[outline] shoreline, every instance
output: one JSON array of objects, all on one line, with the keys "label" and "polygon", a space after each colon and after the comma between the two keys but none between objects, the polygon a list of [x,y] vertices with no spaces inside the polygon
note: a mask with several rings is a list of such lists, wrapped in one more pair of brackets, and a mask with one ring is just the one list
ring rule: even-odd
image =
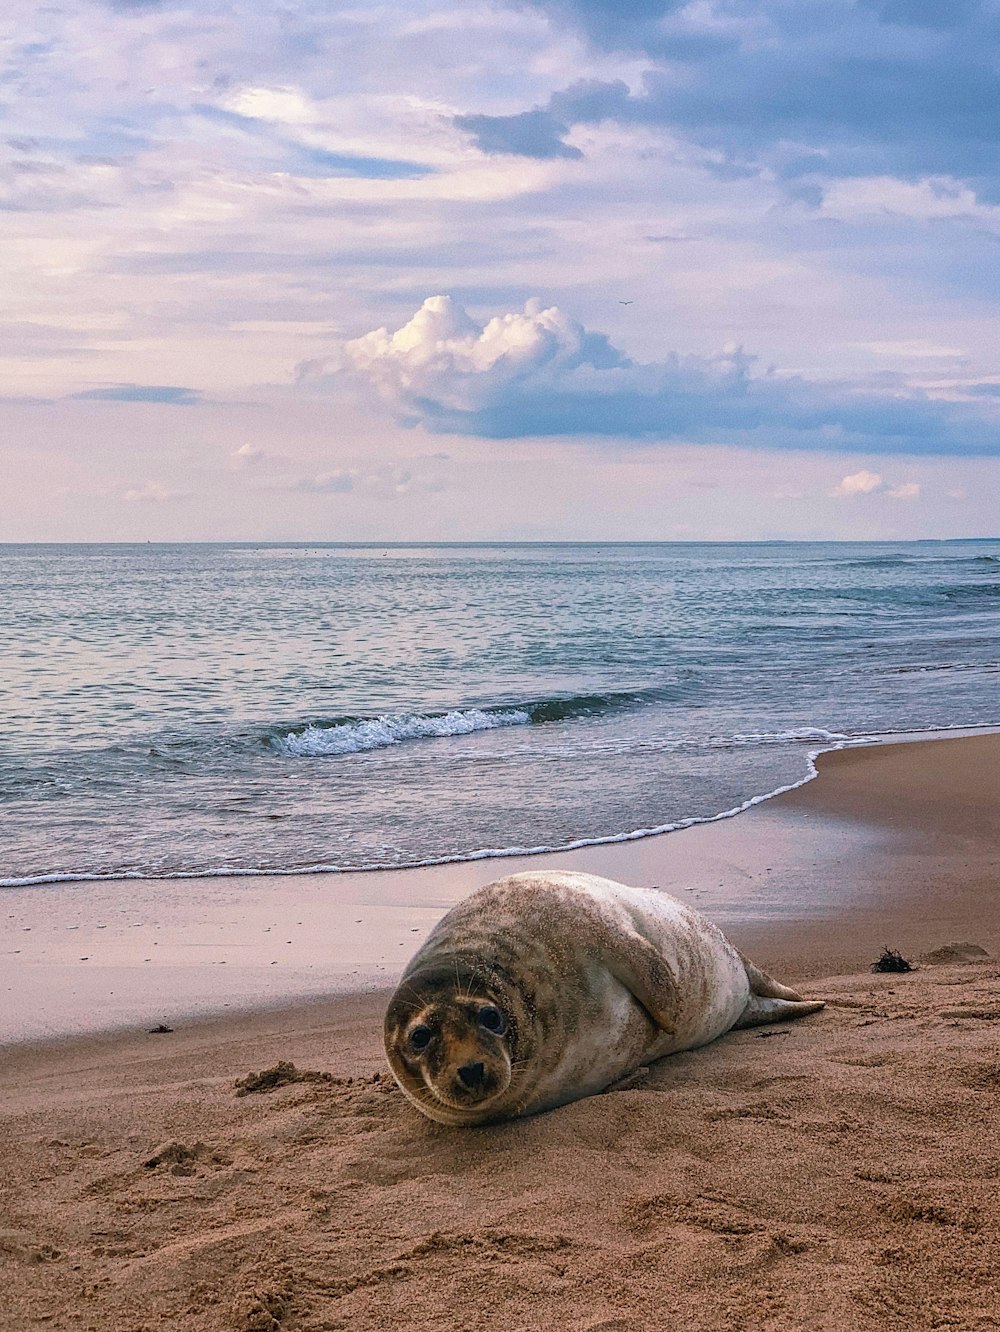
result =
[{"label": "shoreline", "polygon": [[[658,1061],[621,1086],[544,1114],[483,1129],[451,1129],[426,1121],[394,1087],[380,1046],[384,990],[186,1020],[162,1035],[137,1028],[3,1047],[4,1095],[0,1100],[0,1320],[15,1326],[138,1332],[165,1326],[197,1332],[421,1332],[457,1325],[498,1332],[567,1328],[580,1332],[654,1332],[668,1318],[693,1332],[851,1332],[1000,1326],[1000,1196],[995,1186],[1000,992],[1000,735],[832,751],[820,759],[820,778],[736,818],[630,844],[574,853],[591,869],[670,889],[705,910],[752,959],[828,1007],[800,1021],[729,1033],[710,1045]],[[441,898],[475,886],[453,871],[379,877],[401,899],[385,911],[440,912]],[[240,1097],[235,1080],[286,1061],[312,1078]],[[874,975],[867,968],[886,943],[922,960],[913,973]],[[186,956],[156,970],[176,982]],[[288,891],[287,907],[302,910],[303,893]]]},{"label": "shoreline", "polygon": [[613,834],[580,838],[555,846],[488,848],[396,864],[387,862],[356,867],[324,864],[269,868],[223,868],[199,870],[179,870],[157,876],[137,870],[105,873],[81,871],[52,872],[0,879],[0,894],[3,890],[69,884],[174,882],[195,879],[239,879],[301,877],[315,875],[374,874],[438,868],[446,865],[547,856],[601,846],[609,846],[661,836],[703,824],[710,824],[733,818],[817,779],[817,759],[825,754],[846,749],[959,738],[1000,733],[1000,722],[883,732],[872,732],[852,737],[828,733],[830,738],[806,754],[807,773],[797,780],[748,797],[738,805],[712,815],[687,816],[665,824]]},{"label": "shoreline", "polygon": [[[534,868],[573,868],[671,891],[706,912],[763,965],[790,964],[798,978],[856,969],[877,954],[867,942],[880,927],[912,950],[924,946],[913,922],[912,884],[928,848],[918,832],[878,819],[879,799],[859,805],[841,790],[844,773],[885,768],[878,755],[890,755],[889,767],[927,770],[932,786],[939,770],[962,768],[960,754],[1000,752],[999,733],[970,728],[968,734],[920,733],[892,742],[825,749],[818,758],[822,781],[809,777],[775,795],[757,799],[738,817],[715,817],[666,834],[593,844],[567,851],[396,870],[167,880],[94,880],[5,890],[0,896],[7,935],[4,1006],[0,1010],[0,1047],[164,1024],[169,1025],[340,1000],[389,988],[415,948],[444,911],[478,885],[501,875]],[[924,901],[924,915],[941,922],[941,913]],[[877,867],[869,877],[882,887],[866,886],[865,862]],[[997,929],[988,926],[992,950],[1000,945]],[[975,804],[974,790],[964,788],[964,805]]]}]

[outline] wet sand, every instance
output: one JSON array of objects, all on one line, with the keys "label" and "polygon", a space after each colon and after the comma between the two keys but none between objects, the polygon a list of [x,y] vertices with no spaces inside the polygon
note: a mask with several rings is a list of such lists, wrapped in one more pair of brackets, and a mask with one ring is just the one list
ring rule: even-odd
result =
[{"label": "wet sand", "polygon": [[[369,873],[73,883],[3,890],[0,895],[0,1047],[6,1042],[187,1022],[192,1018],[389,988],[418,943],[449,906],[485,881],[539,866],[580,869],[636,884],[658,886],[696,904],[768,962],[814,976],[863,966],[883,925],[908,948],[923,948],[925,921],[939,932],[964,913],[978,919],[977,849],[963,860],[963,844],[976,845],[989,822],[997,785],[996,735],[870,747],[820,755],[821,778],[736,817],[657,837],[542,856],[474,861],[427,868]],[[899,779],[887,787],[881,777],[888,764]]]},{"label": "wet sand", "polygon": [[[824,1013],[797,1023],[735,1033],[702,1050],[661,1061],[629,1086],[523,1122],[470,1132],[430,1125],[405,1102],[384,1073],[378,1024],[385,993],[312,1000],[265,1011],[183,1020],[171,1034],[129,1030],[0,1049],[0,1327],[23,1328],[307,1330],[334,1329],[588,1329],[592,1332],[647,1332],[663,1328],[771,1330],[1000,1327],[1000,1157],[1000,736],[845,750],[820,758],[820,779],[733,819],[650,840],[544,858],[687,895],[760,963],[829,1003]],[[386,921],[409,938],[391,938],[358,969],[370,985],[390,976],[443,907],[479,882],[527,864],[522,860],[379,876]],[[270,929],[301,912],[305,966],[320,960],[322,910],[304,911],[317,886],[285,878]],[[238,1097],[234,1079],[282,1060],[332,1076]],[[866,968],[886,943],[913,957],[959,941],[975,947],[946,950],[911,974],[874,976]],[[5,971],[24,1033],[25,977],[37,966],[50,982],[80,974],[58,957]],[[185,940],[173,938],[169,962],[138,964],[139,976],[183,974]],[[241,1002],[273,960],[261,951],[247,961]],[[342,929],[362,916],[353,884],[340,902]],[[223,994],[240,965],[200,966],[226,978],[198,1010]],[[137,967],[110,956],[88,976]],[[79,989],[74,1004],[102,1002]],[[422,896],[404,900],[419,874]]]}]

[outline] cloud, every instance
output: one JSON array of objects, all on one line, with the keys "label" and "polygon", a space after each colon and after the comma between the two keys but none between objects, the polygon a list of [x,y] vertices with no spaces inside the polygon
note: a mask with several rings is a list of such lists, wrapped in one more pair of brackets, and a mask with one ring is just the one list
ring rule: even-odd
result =
[{"label": "cloud", "polygon": [[[688,0],[632,0],[625,6],[618,0],[521,0],[559,20],[579,25],[597,44],[614,49],[628,48],[639,43],[644,50],[656,47],[677,11],[689,11],[681,16],[688,21],[699,20],[704,23],[712,13],[711,7],[689,5]],[[981,0],[892,0],[858,0],[858,8],[870,12],[882,24],[946,30],[960,28],[970,22],[983,7]],[[733,5],[730,11],[754,17],[780,13],[780,7],[771,0],[756,0],[752,5]]]},{"label": "cloud", "polygon": [[911,482],[907,482],[888,489],[887,493],[890,498],[902,500],[915,500],[921,497],[921,487],[919,483]]},{"label": "cloud", "polygon": [[858,472],[845,476],[831,492],[831,495],[838,497],[849,497],[874,493],[883,489],[884,485],[881,475],[864,469]]},{"label": "cloud", "polygon": [[830,491],[831,496],[839,498],[849,498],[880,493],[897,500],[915,500],[921,497],[921,484],[914,482],[906,482],[891,486],[879,474],[866,469],[844,476],[837,486]]},{"label": "cloud", "polygon": [[[723,174],[741,171],[769,178],[809,204],[819,203],[827,182],[843,177],[888,176],[910,181],[939,176],[969,183],[981,199],[1000,200],[1000,93],[991,56],[1000,35],[1000,14],[991,0],[865,0],[839,0],[791,5],[779,0],[756,0],[724,6],[647,2],[626,6],[595,0],[534,0],[555,23],[575,26],[600,50],[640,52],[652,63],[632,86],[620,80],[584,79],[570,84],[533,112],[536,138],[558,144],[567,127],[613,120],[624,125],[657,127],[705,151],[705,166]],[[486,152],[519,151],[506,129],[513,116],[474,117],[476,140]]]},{"label": "cloud", "polygon": [[297,89],[245,88],[226,99],[226,105],[218,106],[211,103],[196,103],[191,109],[199,118],[238,131],[245,150],[262,158],[273,167],[295,176],[323,178],[349,177],[374,180],[396,180],[415,179],[434,174],[437,169],[429,163],[380,155],[335,150],[327,145],[328,133],[323,133],[323,110],[311,104]]},{"label": "cloud", "polygon": [[602,0],[526,0],[533,6],[560,23],[568,23],[580,28],[596,46],[609,50],[639,51],[661,55],[696,54],[706,47],[713,49],[728,41],[724,30],[704,21],[705,7],[700,17],[690,12],[687,0]]},{"label": "cloud", "polygon": [[171,405],[193,405],[202,400],[198,391],[183,386],[119,384],[111,386],[84,391],[71,395],[74,399],[83,400],[113,401],[127,403],[155,403]]},{"label": "cloud", "polygon": [[301,147],[289,154],[288,167],[295,174],[302,176],[333,177],[353,177],[372,180],[395,180],[418,179],[435,173],[435,168],[425,163],[389,158],[380,158],[333,152],[318,148]]},{"label": "cloud", "polygon": [[963,349],[933,343],[923,339],[910,339],[895,341],[875,341],[856,344],[878,355],[891,357],[895,359],[954,359],[966,357],[968,353]]},{"label": "cloud", "polygon": [[253,86],[245,86],[235,90],[225,98],[226,105],[235,114],[250,119],[255,119],[296,126],[313,124],[316,119],[316,112],[312,103],[299,89],[292,87],[273,88]]},{"label": "cloud", "polygon": [[337,469],[304,476],[279,478],[270,488],[308,494],[354,494],[364,499],[392,498],[416,492],[437,493],[448,488],[439,468],[427,465],[443,459],[445,455],[435,454],[414,458],[411,466],[388,464],[377,467],[357,467]]},{"label": "cloud", "polygon": [[245,443],[233,451],[230,455],[236,467],[241,468],[253,467],[259,465],[267,456],[266,451],[260,447]]},{"label": "cloud", "polygon": [[192,492],[170,489],[158,481],[149,480],[124,490],[122,497],[129,502],[152,503],[157,504],[171,502],[189,498]]},{"label": "cloud", "polygon": [[946,5],[937,0],[859,0],[861,8],[873,11],[883,23],[945,30],[961,27],[972,19],[978,7],[977,0],[949,0]]},{"label": "cloud", "polygon": [[973,189],[947,176],[928,176],[912,182],[889,176],[863,176],[827,182],[822,191],[821,216],[851,221],[868,217],[910,219],[917,221],[944,220],[964,220],[996,225],[997,208],[980,205]]},{"label": "cloud", "polygon": [[392,333],[384,327],[338,344],[330,358],[300,363],[299,383],[317,390],[352,382],[373,390],[401,422],[435,431],[493,438],[578,435],[626,439],[677,439],[833,450],[863,447],[885,453],[1000,453],[1000,432],[990,426],[992,406],[936,399],[892,375],[872,382],[830,383],[755,371],[755,358],[734,347],[709,357],[673,352],[659,361],[640,363],[615,347],[603,333],[589,331],[558,308],[532,299],[522,310],[495,316],[481,325],[447,295],[428,298],[410,320]]},{"label": "cloud", "polygon": [[452,118],[456,127],[471,134],[477,146],[485,153],[507,153],[542,159],[559,157],[577,159],[584,156],[579,149],[562,141],[570,128],[546,110],[535,109],[510,116],[464,115]]},{"label": "cloud", "polygon": [[307,493],[320,494],[344,494],[353,491],[357,477],[357,472],[345,470],[335,470],[297,479],[289,484],[287,488]]}]

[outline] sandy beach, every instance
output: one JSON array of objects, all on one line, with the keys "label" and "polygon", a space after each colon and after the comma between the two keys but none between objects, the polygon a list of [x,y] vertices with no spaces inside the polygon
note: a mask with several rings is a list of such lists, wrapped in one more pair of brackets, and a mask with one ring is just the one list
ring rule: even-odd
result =
[{"label": "sandy beach", "polygon": [[[197,935],[173,926],[157,883],[16,889],[5,895],[0,1183],[0,1327],[118,1330],[419,1329],[764,1330],[1000,1327],[998,1159],[1000,1043],[1000,735],[849,749],[820,757],[820,778],[732,819],[642,841],[544,858],[686,896],[758,962],[829,1006],[800,1023],[734,1033],[706,1048],[659,1062],[624,1087],[533,1119],[482,1130],[444,1129],[420,1118],[387,1077],[379,1038],[386,987],[438,914],[479,883],[540,862],[492,861],[372,875],[188,882],[201,911]],[[282,1062],[321,1076],[238,1096],[235,1080]],[[872,975],[868,966],[886,944],[921,962],[910,974]]]}]

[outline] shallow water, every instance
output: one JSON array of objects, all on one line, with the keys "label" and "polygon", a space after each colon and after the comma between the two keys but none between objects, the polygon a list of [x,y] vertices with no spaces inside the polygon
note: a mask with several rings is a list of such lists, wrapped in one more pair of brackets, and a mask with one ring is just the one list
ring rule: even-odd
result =
[{"label": "shallow water", "polygon": [[409,864],[509,848],[550,847],[707,818],[806,775],[809,750],[866,734],[996,723],[1000,718],[1000,541],[884,544],[443,546],[158,545],[0,546],[0,880]]}]

